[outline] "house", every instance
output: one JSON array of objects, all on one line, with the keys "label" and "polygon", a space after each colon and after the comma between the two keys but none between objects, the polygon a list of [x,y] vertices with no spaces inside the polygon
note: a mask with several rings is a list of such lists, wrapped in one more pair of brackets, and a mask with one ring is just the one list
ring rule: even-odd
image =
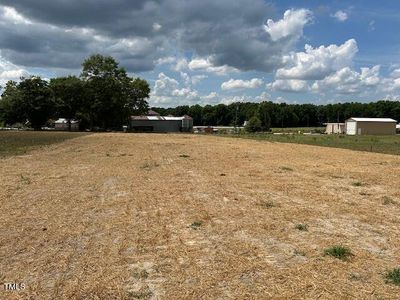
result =
[{"label": "house", "polygon": [[[55,128],[55,130],[66,131],[70,130],[69,129],[68,119],[62,118],[60,118],[54,122]],[[79,131],[79,122],[75,120],[70,120],[71,131]]]},{"label": "house", "polygon": [[359,118],[351,118],[346,120],[345,126],[346,130],[346,134],[351,135],[392,135],[396,134],[396,127],[397,121],[390,118]]},{"label": "house", "polygon": [[185,115],[181,117],[170,116],[160,116],[157,112],[150,110],[147,115],[143,116],[131,116],[130,121],[130,131],[141,132],[192,132],[193,128],[193,119],[189,116]]},{"label": "house", "polygon": [[328,134],[341,134],[345,133],[345,123],[324,123],[325,126],[326,124],[326,128],[325,133]]}]

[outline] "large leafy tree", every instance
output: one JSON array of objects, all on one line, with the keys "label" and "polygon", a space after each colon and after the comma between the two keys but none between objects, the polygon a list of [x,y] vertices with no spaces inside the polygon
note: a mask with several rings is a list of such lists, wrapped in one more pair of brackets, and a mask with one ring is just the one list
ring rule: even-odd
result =
[{"label": "large leafy tree", "polygon": [[25,121],[26,118],[24,113],[19,90],[18,89],[18,84],[14,81],[8,81],[5,86],[0,101],[0,119],[7,124],[12,124],[18,122]]},{"label": "large leafy tree", "polygon": [[82,105],[84,102],[85,96],[85,92],[83,83],[80,79],[75,76],[70,76],[66,77],[62,77],[56,78],[51,79],[49,85],[53,92],[56,106],[56,113],[57,117],[62,117],[67,119],[68,121],[69,130],[71,130],[71,119],[77,118],[78,114],[83,112],[82,109]]},{"label": "large leafy tree", "polygon": [[150,90],[148,83],[143,80],[138,78],[134,79],[129,77],[125,69],[120,67],[113,57],[96,54],[91,56],[82,63],[83,69],[81,76],[88,96],[85,102],[84,106],[92,126],[99,126],[103,128],[118,128],[125,123],[130,114],[142,112],[148,108],[147,99],[149,98]]},{"label": "large leafy tree", "polygon": [[55,104],[53,95],[47,81],[43,80],[40,77],[34,76],[23,80],[19,83],[18,87],[22,108],[27,119],[35,130],[40,130],[41,126],[43,126],[53,114],[55,109]]},{"label": "large leafy tree", "polygon": [[40,77],[33,76],[29,78],[21,78],[21,82],[17,84],[14,82],[8,82],[2,95],[1,106],[1,112],[2,116],[7,123],[13,123],[18,121],[22,122],[28,120],[35,130],[39,130],[54,113],[55,105],[54,98],[51,90],[48,85],[47,81],[41,79]]}]

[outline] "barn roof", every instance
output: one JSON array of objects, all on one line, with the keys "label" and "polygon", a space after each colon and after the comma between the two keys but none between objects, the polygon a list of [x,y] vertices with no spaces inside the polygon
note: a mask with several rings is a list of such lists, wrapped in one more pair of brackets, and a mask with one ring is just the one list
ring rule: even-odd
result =
[{"label": "barn roof", "polygon": [[[65,118],[60,118],[53,123],[58,124],[67,124],[68,122],[69,121]],[[71,119],[71,124],[74,124],[79,122],[76,120]]]},{"label": "barn roof", "polygon": [[190,118],[191,117],[186,116],[180,117],[160,116],[131,116],[131,120],[143,120],[160,121],[171,121],[176,120],[174,121],[179,121]]},{"label": "barn roof", "polygon": [[349,119],[346,121],[353,120],[351,121],[362,122],[387,122],[393,123],[391,122],[397,123],[397,121],[393,119],[389,118],[362,118],[354,117]]}]

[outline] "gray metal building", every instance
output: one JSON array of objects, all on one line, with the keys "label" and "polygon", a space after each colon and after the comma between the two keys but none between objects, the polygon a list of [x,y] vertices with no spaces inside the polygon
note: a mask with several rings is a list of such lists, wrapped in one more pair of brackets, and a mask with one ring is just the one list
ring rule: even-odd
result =
[{"label": "gray metal building", "polygon": [[161,116],[153,111],[149,111],[149,114],[146,116],[131,116],[130,123],[130,131],[139,132],[192,132],[193,128],[193,119],[189,116],[185,115],[181,117],[167,116]]}]

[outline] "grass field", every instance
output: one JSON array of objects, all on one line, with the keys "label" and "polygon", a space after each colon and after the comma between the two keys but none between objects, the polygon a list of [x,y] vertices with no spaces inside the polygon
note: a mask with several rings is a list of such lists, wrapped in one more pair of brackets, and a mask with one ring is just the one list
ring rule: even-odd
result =
[{"label": "grass field", "polygon": [[400,135],[382,136],[359,136],[337,135],[312,135],[294,134],[276,135],[259,133],[261,134],[253,134],[245,133],[247,134],[234,135],[230,135],[231,137],[235,137],[260,140],[271,142],[292,143],[314,145],[319,146],[341,148],[353,150],[373,152],[391,154],[400,155]]},{"label": "grass field", "polygon": [[0,161],[0,284],[12,282],[23,283],[26,289],[19,291],[0,290],[0,299],[399,299],[400,237],[400,156],[294,144],[261,142],[249,139],[236,139],[202,135],[95,133],[30,151],[30,155],[10,156]]},{"label": "grass field", "polygon": [[57,143],[73,138],[81,136],[88,133],[72,132],[66,132],[46,131],[42,132],[34,131],[0,131],[0,158],[9,156],[14,155],[24,154],[32,150],[55,143]]}]

